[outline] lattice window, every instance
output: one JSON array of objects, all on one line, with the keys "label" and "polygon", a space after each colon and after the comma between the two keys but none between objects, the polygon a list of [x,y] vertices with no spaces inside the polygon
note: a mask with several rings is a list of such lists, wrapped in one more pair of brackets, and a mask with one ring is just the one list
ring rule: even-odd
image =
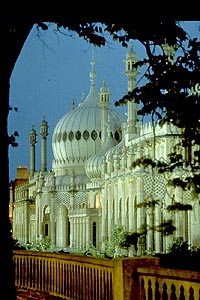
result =
[{"label": "lattice window", "polygon": [[81,139],[81,132],[79,131],[77,131],[75,135],[76,139],[79,140]]},{"label": "lattice window", "polygon": [[191,191],[187,190],[189,191],[184,191],[183,194],[183,201],[184,203],[188,203],[192,200],[192,196]]},{"label": "lattice window", "polygon": [[71,130],[69,133],[69,139],[71,142],[74,138],[74,134]]},{"label": "lattice window", "polygon": [[59,143],[61,140],[61,133],[58,133],[58,136],[57,139]]},{"label": "lattice window", "polygon": [[144,190],[145,198],[149,198],[147,197],[152,196],[156,199],[162,199],[165,197],[165,193],[167,182],[167,180],[163,177],[165,176],[154,176],[156,177],[149,176],[145,176],[144,181]]},{"label": "lattice window", "polygon": [[75,203],[79,205],[82,204],[86,204],[87,203],[87,199],[86,195],[87,197],[86,193],[82,192],[78,192],[75,197]]},{"label": "lattice window", "polygon": [[67,133],[68,132],[64,131],[63,136],[63,141],[65,142],[67,138]]},{"label": "lattice window", "polygon": [[89,133],[86,129],[83,133],[83,136],[84,140],[88,140],[89,138]]},{"label": "lattice window", "polygon": [[96,140],[97,138],[97,134],[96,130],[94,130],[91,132],[91,136],[93,140]]},{"label": "lattice window", "polygon": [[56,195],[56,201],[59,206],[59,204],[63,204],[68,207],[69,207],[70,203],[70,194],[67,192],[58,192]]}]

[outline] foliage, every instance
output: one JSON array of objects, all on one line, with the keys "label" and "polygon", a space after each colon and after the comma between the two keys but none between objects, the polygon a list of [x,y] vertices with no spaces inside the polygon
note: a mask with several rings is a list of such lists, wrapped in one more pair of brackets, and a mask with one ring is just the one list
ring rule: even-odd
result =
[{"label": "foliage", "polygon": [[138,242],[138,238],[142,235],[143,235],[143,233],[133,232],[129,232],[126,236],[126,237],[125,241],[120,244],[121,247],[125,247],[127,248],[131,246],[132,244],[137,252],[138,246],[137,247]]},{"label": "foliage", "polygon": [[192,210],[192,206],[189,204],[184,204],[177,202],[176,202],[172,205],[168,205],[167,210],[172,211],[176,211],[174,210],[182,211],[180,210],[185,211]]},{"label": "foliage", "polygon": [[127,248],[126,240],[129,233],[125,226],[120,225],[122,226],[115,225],[112,230],[112,233],[110,239],[106,241],[105,246],[105,256],[107,257],[111,257],[111,258],[115,256],[117,247],[118,248]]},{"label": "foliage", "polygon": [[[127,256],[127,250],[130,246],[134,245],[136,252],[137,248],[138,238],[145,233],[142,231],[141,233],[131,232],[128,231],[125,226],[121,226],[115,225],[113,228],[112,233],[110,239],[105,241],[104,250],[105,251],[101,251],[97,250],[95,246],[90,241],[88,249],[84,254],[85,255],[89,255],[97,257],[101,257],[112,258],[118,256]],[[116,252],[117,248],[119,250],[117,254]],[[121,254],[118,253],[120,252]]]},{"label": "foliage", "polygon": [[[124,105],[131,101],[133,101],[139,105],[138,116],[150,116],[153,123],[160,124],[161,128],[164,124],[170,124],[179,128],[179,141],[170,154],[167,161],[156,161],[147,157],[141,157],[133,162],[133,168],[139,165],[145,168],[151,166],[152,169],[156,169],[159,173],[170,173],[180,167],[190,171],[186,177],[174,178],[170,180],[169,184],[182,187],[184,189],[193,189],[196,194],[200,194],[200,176],[199,171],[200,151],[191,152],[193,145],[200,145],[200,131],[199,112],[200,108],[199,93],[199,81],[198,74],[200,70],[200,42],[196,38],[192,39],[181,29],[180,22],[158,22],[156,27],[156,22],[149,27],[147,32],[141,32],[135,24],[120,27],[118,24],[108,27],[112,34],[123,43],[127,42],[131,37],[138,40],[144,47],[146,53],[146,57],[140,61],[135,62],[134,69],[138,69],[140,76],[137,81],[144,83],[130,91],[115,103],[118,106]],[[115,31],[122,33],[122,28],[126,33],[119,37]],[[181,147],[185,150],[186,155],[182,155],[179,151]],[[173,33],[168,31],[171,26]]]},{"label": "foliage", "polygon": [[111,242],[114,246],[118,245],[123,247],[123,246],[125,243],[126,239],[128,235],[128,230],[124,227],[126,226],[123,226],[115,225],[113,228],[110,241],[111,241]]},{"label": "foliage", "polygon": [[160,254],[156,255],[162,260],[160,260],[161,266],[168,268],[188,270],[191,270],[200,271],[200,247],[197,247],[193,245],[191,245],[181,237],[174,239],[172,243],[169,246],[166,254]]},{"label": "foliage", "polygon": [[157,226],[155,228],[156,231],[163,233],[164,236],[171,235],[173,234],[176,229],[176,227],[172,224],[172,220],[167,220]]},{"label": "foliage", "polygon": [[44,238],[44,239],[36,241],[32,241],[31,243],[28,243],[21,245],[25,250],[36,251],[54,251],[54,248],[52,247],[51,240],[46,238]]},{"label": "foliage", "polygon": [[25,247],[21,245],[17,239],[12,238],[12,249],[17,250],[25,250]]},{"label": "foliage", "polygon": [[181,238],[176,238],[178,239],[174,239],[171,245],[169,245],[167,252],[173,254],[184,254],[188,253],[189,249],[188,241],[185,241]]},{"label": "foliage", "polygon": [[113,258],[114,257],[116,252],[116,248],[125,248],[125,249],[129,246],[127,242],[126,241],[129,234],[128,230],[123,226],[119,226],[115,225],[113,228],[112,233],[110,239],[105,241],[104,250],[100,252],[96,248],[91,241],[89,244],[88,249],[84,254],[85,255],[89,255],[99,257]]},{"label": "foliage", "polygon": [[100,257],[98,258],[103,257],[104,257],[104,254],[98,250],[96,248],[90,240],[88,247],[88,250],[84,252],[84,255],[89,256]]}]

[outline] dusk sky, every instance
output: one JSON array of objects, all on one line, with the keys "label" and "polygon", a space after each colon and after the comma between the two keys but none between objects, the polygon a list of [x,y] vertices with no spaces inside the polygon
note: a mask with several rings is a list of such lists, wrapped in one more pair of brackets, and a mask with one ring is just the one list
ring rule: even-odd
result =
[{"label": "dusk sky", "polygon": [[[76,35],[63,30],[64,34],[56,32],[55,27],[52,23],[47,31],[38,30],[35,25],[30,33],[12,72],[10,94],[10,106],[17,107],[18,111],[10,110],[9,119],[9,135],[18,130],[19,137],[17,137],[18,147],[10,147],[9,153],[10,175],[11,180],[15,180],[17,166],[27,166],[29,171],[30,159],[29,133],[33,125],[37,133],[36,156],[36,170],[40,170],[40,153],[41,147],[39,131],[40,124],[44,117],[49,126],[49,135],[47,138],[47,158],[48,170],[52,169],[51,168],[53,156],[51,143],[53,131],[59,119],[71,109],[72,102],[73,98],[76,106],[81,102],[82,95],[87,96],[90,86],[90,79],[89,75],[91,68],[90,62],[94,52],[96,76],[96,87],[98,92],[103,84],[104,79],[110,91],[110,101],[113,108],[115,102],[121,98],[127,91],[127,79],[124,74],[125,68],[124,62],[126,54],[129,49],[124,48],[117,42],[112,41],[106,46],[100,48],[94,47]],[[200,40],[200,30],[199,32],[200,21],[196,22],[184,22],[191,35],[195,36]],[[143,48],[134,41],[133,44],[134,48],[139,60],[144,56]],[[127,112],[127,107],[119,108],[119,107],[114,108],[123,115]]]}]

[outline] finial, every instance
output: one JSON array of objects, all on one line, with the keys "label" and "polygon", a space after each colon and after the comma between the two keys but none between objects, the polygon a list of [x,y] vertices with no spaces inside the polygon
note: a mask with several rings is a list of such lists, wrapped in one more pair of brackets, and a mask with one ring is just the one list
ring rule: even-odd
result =
[{"label": "finial", "polygon": [[131,41],[130,46],[130,51],[133,51],[133,41]]},{"label": "finial", "polygon": [[109,138],[113,138],[111,128],[111,124],[110,115],[108,115],[108,119],[106,124],[107,126],[107,137]]},{"label": "finial", "polygon": [[73,97],[72,102],[72,110],[76,109],[75,108],[75,102]]},{"label": "finial", "polygon": [[85,97],[84,93],[82,91],[81,100],[82,101],[83,101]]},{"label": "finial", "polygon": [[94,49],[93,47],[92,58],[92,59],[90,63],[91,64],[90,79],[93,86],[95,83],[96,72],[95,72],[94,68],[95,64],[94,53]]}]

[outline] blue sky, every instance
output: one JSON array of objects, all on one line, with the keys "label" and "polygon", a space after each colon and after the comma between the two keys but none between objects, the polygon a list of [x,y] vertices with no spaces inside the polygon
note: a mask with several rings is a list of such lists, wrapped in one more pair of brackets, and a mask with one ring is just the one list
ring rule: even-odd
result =
[{"label": "blue sky", "polygon": [[[119,43],[111,41],[109,44],[103,47],[94,47],[76,35],[63,30],[64,34],[56,32],[55,27],[52,23],[48,30],[44,32],[38,30],[36,26],[33,27],[24,45],[13,70],[10,83],[10,106],[19,108],[17,112],[11,110],[9,116],[9,135],[18,130],[19,137],[17,137],[18,147],[14,148],[10,147],[9,153],[10,169],[10,179],[15,179],[17,166],[21,165],[29,167],[30,163],[30,156],[29,133],[33,125],[37,133],[36,156],[36,170],[40,169],[40,144],[39,127],[44,115],[49,127],[49,135],[47,139],[48,150],[47,151],[47,157],[48,169],[51,169],[51,164],[53,157],[51,143],[52,133],[59,119],[71,109],[72,100],[74,99],[77,106],[81,100],[82,94],[87,95],[90,87],[90,82],[89,73],[91,69],[90,61],[93,53],[95,58],[96,82],[97,92],[101,88],[104,78],[110,91],[110,97],[111,105],[114,106],[114,102],[122,97],[127,91],[127,79],[124,74],[125,68],[124,60],[128,50],[122,47]],[[200,38],[200,33],[198,29],[200,22],[190,22],[185,22],[185,24],[191,34]],[[137,54],[139,59],[143,57],[144,53],[142,48],[138,43],[134,42],[134,49]],[[115,109],[122,114],[126,113],[127,107],[120,108],[116,107]]]}]

